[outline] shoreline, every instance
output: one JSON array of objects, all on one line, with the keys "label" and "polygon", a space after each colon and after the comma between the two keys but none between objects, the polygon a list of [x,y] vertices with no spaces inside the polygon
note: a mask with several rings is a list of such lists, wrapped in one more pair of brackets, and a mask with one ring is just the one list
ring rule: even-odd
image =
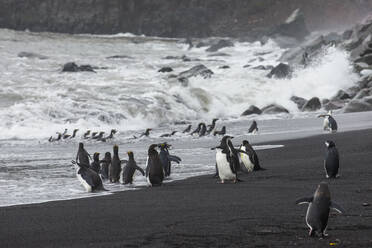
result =
[{"label": "shoreline", "polygon": [[[370,180],[372,169],[369,165],[372,158],[372,129],[332,134],[327,134],[292,140],[270,142],[274,144],[284,144],[282,148],[257,151],[262,166],[268,170],[241,176],[243,183],[222,185],[209,175],[189,178],[164,184],[162,187],[144,187],[139,190],[123,191],[101,197],[93,197],[33,204],[18,205],[0,208],[2,223],[0,231],[4,247],[21,247],[28,246],[51,247],[177,247],[206,247],[210,246],[249,247],[292,247],[296,246],[309,247],[323,247],[331,242],[336,242],[341,247],[367,247],[372,245],[372,240],[368,235],[372,227],[372,206],[362,207],[363,202],[372,203]],[[345,208],[347,212],[343,215],[331,213],[328,231],[329,237],[323,240],[307,237],[308,230],[304,218],[307,207],[294,205],[296,198],[313,194],[318,182],[328,181],[333,199]],[[324,152],[324,143],[325,139],[334,139],[341,156],[340,169],[341,179],[326,181],[322,167]]]}]

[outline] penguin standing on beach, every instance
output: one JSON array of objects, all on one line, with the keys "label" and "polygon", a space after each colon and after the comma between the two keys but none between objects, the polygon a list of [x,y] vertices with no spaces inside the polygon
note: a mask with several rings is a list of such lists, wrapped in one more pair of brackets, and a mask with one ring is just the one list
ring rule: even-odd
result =
[{"label": "penguin standing on beach", "polygon": [[163,166],[165,176],[167,177],[170,176],[171,172],[171,162],[173,161],[179,164],[182,159],[177,156],[170,155],[169,152],[168,148],[170,148],[170,145],[166,143],[163,143],[159,144],[160,151],[159,156]]},{"label": "penguin standing on beach", "polygon": [[337,132],[338,126],[336,121],[332,116],[332,111],[329,111],[328,114],[322,114],[318,116],[318,118],[323,117],[324,119],[323,123],[323,127],[324,131]]},{"label": "penguin standing on beach", "polygon": [[248,133],[256,134],[258,132],[258,128],[257,123],[254,119],[251,125],[248,130]]},{"label": "penguin standing on beach", "polygon": [[116,145],[114,145],[113,150],[113,155],[110,166],[109,167],[109,179],[111,183],[115,183],[119,182],[120,178],[121,166],[121,160],[119,159],[118,150],[118,146]]},{"label": "penguin standing on beach", "polygon": [[326,154],[324,162],[324,168],[326,173],[326,177],[329,178],[336,178],[340,175],[338,175],[339,165],[339,154],[334,142],[332,141],[326,141],[325,144],[327,148]]},{"label": "penguin standing on beach", "polygon": [[148,155],[146,165],[146,178],[149,185],[150,186],[160,186],[162,183],[164,179],[164,173],[162,163],[159,156],[158,152],[156,149],[158,146],[158,144],[151,144],[148,150]]},{"label": "penguin standing on beach", "polygon": [[93,157],[93,161],[90,165],[90,168],[97,173],[101,172],[100,171],[100,164],[99,155],[101,155],[97,152],[95,153],[94,153]]},{"label": "penguin standing on beach", "polygon": [[72,162],[73,164],[77,164],[78,166],[76,173],[78,179],[86,190],[87,192],[91,192],[99,190],[105,190],[101,179],[99,175],[89,167],[89,164],[84,164],[79,162],[73,161]]},{"label": "penguin standing on beach", "polygon": [[233,145],[231,141],[232,137],[227,135],[222,138],[220,145],[215,148],[211,148],[216,150],[216,162],[218,174],[221,180],[221,183],[224,183],[226,179],[227,180],[231,180],[235,183],[239,180],[237,174],[240,165],[239,162],[238,152],[243,152],[245,151],[236,150]]},{"label": "penguin standing on beach", "polygon": [[84,146],[84,144],[80,142],[79,145],[78,151],[75,159],[77,163],[79,163],[83,165],[87,165],[89,168],[91,156],[90,155],[85,149]]},{"label": "penguin standing on beach", "polygon": [[106,151],[104,159],[100,161],[101,165],[101,168],[100,173],[102,178],[105,179],[109,179],[109,169],[111,162],[111,153]]},{"label": "penguin standing on beach", "polygon": [[145,171],[144,173],[143,169],[138,166],[137,165],[135,160],[134,159],[134,155],[132,151],[128,151],[128,156],[129,160],[128,160],[126,165],[123,170],[123,174],[122,176],[123,180],[123,184],[132,184],[133,180],[133,176],[136,170],[138,170],[143,174],[141,175],[145,176]]},{"label": "penguin standing on beach", "polygon": [[318,186],[313,196],[309,197],[301,198],[296,201],[296,204],[309,204],[308,207],[305,220],[307,225],[310,229],[309,236],[313,236],[317,233],[323,237],[328,235],[325,232],[327,227],[330,209],[333,209],[340,213],[344,213],[345,212],[341,206],[331,200],[330,192],[328,186],[325,182],[321,182]]},{"label": "penguin standing on beach", "polygon": [[261,170],[266,170],[262,168],[261,169],[258,157],[255,151],[248,141],[247,140],[243,140],[242,144],[239,149],[242,151],[244,151],[247,153],[240,153],[240,157],[243,164],[241,167],[244,171],[249,172]]}]

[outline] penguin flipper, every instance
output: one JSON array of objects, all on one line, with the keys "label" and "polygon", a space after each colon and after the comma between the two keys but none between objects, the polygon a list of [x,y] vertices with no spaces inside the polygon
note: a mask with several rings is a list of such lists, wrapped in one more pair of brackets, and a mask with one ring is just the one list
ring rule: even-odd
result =
[{"label": "penguin flipper", "polygon": [[143,176],[145,176],[145,172],[144,171],[141,167],[137,166],[136,165],[136,169],[140,171],[141,172]]},{"label": "penguin flipper", "polygon": [[183,160],[180,159],[182,158],[180,158],[177,156],[172,155],[168,155],[168,159],[171,161],[175,161],[174,162],[178,163]]},{"label": "penguin flipper", "polygon": [[296,204],[298,205],[311,203],[313,201],[313,197],[303,197],[305,198],[300,198],[296,200]]},{"label": "penguin flipper", "polygon": [[340,205],[335,202],[331,201],[330,206],[330,208],[335,210],[340,213],[344,213],[346,212]]}]

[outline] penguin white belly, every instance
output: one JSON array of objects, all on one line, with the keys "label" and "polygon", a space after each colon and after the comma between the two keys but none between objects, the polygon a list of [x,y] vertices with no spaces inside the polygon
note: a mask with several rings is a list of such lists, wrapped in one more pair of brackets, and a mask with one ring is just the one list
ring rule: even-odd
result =
[{"label": "penguin white belly", "polygon": [[[248,172],[252,172],[254,168],[254,164],[251,161],[248,155],[244,153],[240,153],[241,160],[243,163]],[[240,150],[245,151],[246,151],[245,146],[242,146],[241,145]]]},{"label": "penguin white belly", "polygon": [[323,127],[325,131],[330,131],[331,129],[329,123],[329,117],[327,116],[324,118]]},{"label": "penguin white belly", "polygon": [[[152,186],[152,184],[149,177],[149,172],[147,176],[146,174],[146,179],[148,186]],[[146,168],[145,166],[146,170],[150,169],[148,167],[148,163],[149,157],[147,157],[146,164]]]},{"label": "penguin white belly", "polygon": [[86,190],[88,192],[92,192],[92,187],[83,179],[81,175],[77,173],[77,177],[78,179]]},{"label": "penguin white belly", "polygon": [[231,170],[229,162],[227,161],[226,154],[222,153],[222,150],[217,150],[216,155],[216,160],[219,176],[221,180],[234,180],[236,179],[236,175]]}]

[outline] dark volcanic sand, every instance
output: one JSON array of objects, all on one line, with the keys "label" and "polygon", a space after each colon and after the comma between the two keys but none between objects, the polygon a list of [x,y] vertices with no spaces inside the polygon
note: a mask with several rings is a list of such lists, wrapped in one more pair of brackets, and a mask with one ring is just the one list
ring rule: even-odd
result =
[{"label": "dark volcanic sand", "polygon": [[[162,187],[123,192],[101,197],[0,208],[1,216],[0,234],[1,242],[0,247],[185,247],[331,247],[330,243],[337,243],[336,247],[372,247],[372,206],[361,206],[366,202],[372,205],[372,130],[325,135],[296,140],[276,142],[276,144],[284,144],[285,148],[257,151],[263,166],[269,170],[241,176],[244,182],[237,184],[220,184],[209,175],[166,184]],[[298,206],[294,204],[296,198],[311,195],[320,181],[325,180],[323,168],[324,142],[327,138],[335,141],[341,155],[341,178],[337,180],[328,180],[333,199],[344,207],[348,212],[343,215],[332,213],[329,220],[328,239],[308,238],[308,229],[305,222],[306,205]]]}]

